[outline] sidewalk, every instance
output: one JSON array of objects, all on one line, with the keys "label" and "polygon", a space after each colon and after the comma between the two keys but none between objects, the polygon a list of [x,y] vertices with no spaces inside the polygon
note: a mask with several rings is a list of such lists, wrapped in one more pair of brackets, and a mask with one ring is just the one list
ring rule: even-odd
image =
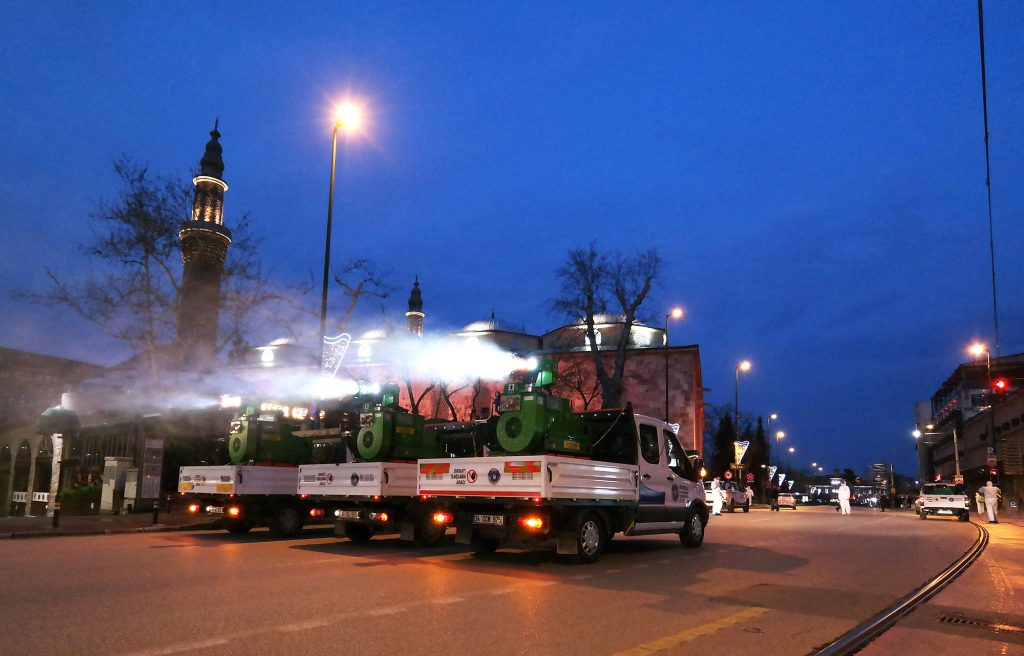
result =
[{"label": "sidewalk", "polygon": [[154,525],[152,512],[121,515],[106,514],[102,515],[68,516],[60,516],[58,529],[52,528],[52,518],[44,516],[22,517],[0,517],[0,539],[72,536],[77,535],[93,535],[216,529],[221,528],[221,520],[191,515],[182,509],[167,513],[161,512],[158,517],[158,522]]}]

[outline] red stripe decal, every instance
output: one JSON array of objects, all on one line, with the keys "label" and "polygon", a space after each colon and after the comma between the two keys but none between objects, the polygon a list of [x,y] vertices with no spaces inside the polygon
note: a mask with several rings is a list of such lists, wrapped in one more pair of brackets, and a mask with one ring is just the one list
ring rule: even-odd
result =
[{"label": "red stripe decal", "polygon": [[445,474],[449,472],[450,468],[450,463],[433,463],[429,464],[421,464],[419,470],[419,474]]},{"label": "red stripe decal", "polygon": [[539,461],[529,461],[525,462],[519,461],[506,461],[504,464],[504,473],[539,473],[541,470],[541,465]]},{"label": "red stripe decal", "polygon": [[495,489],[483,490],[457,489],[459,490],[445,489],[447,490],[420,490],[420,495],[443,496],[447,496],[451,497],[458,496],[508,497],[514,497],[535,498],[539,495],[537,490],[527,491],[515,491],[503,490],[499,491]]}]

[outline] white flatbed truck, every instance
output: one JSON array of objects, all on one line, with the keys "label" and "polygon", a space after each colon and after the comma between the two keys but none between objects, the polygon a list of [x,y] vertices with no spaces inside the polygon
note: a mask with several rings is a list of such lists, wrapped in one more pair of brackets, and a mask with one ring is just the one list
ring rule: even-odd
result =
[{"label": "white flatbed truck", "polygon": [[298,493],[315,504],[317,514],[321,509],[328,518],[334,517],[336,535],[348,538],[355,542],[366,542],[376,534],[400,533],[402,539],[415,541],[425,546],[436,544],[444,535],[446,527],[433,521],[434,507],[421,502],[416,492],[417,462],[352,462],[350,463],[306,465],[299,466]]},{"label": "white flatbed truck", "polygon": [[255,526],[264,525],[277,535],[288,536],[298,533],[305,523],[311,504],[296,494],[298,466],[242,465],[221,465],[217,466],[184,466],[179,471],[178,490],[191,513],[222,517],[227,531],[234,533],[245,533]]},{"label": "white flatbed truck", "polygon": [[577,414],[590,424],[595,437],[592,459],[560,455],[512,455],[418,460],[417,492],[423,498],[452,508],[457,542],[472,545],[477,553],[490,553],[507,543],[530,543],[554,539],[558,554],[570,556],[578,562],[596,562],[608,541],[617,532],[628,536],[675,533],[686,547],[700,547],[709,517],[703,488],[693,464],[678,443],[672,427],[660,420],[635,414],[628,408]]}]

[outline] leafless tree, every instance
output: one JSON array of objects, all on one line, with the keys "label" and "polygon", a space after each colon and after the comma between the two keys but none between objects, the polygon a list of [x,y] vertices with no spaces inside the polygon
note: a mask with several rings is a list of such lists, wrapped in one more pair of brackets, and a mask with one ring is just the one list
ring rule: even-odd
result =
[{"label": "leafless tree", "polygon": [[600,396],[601,386],[593,368],[585,363],[579,358],[571,357],[562,360],[559,364],[559,377],[554,389],[561,394],[571,399],[575,397],[579,399],[582,405],[582,410],[588,410],[590,405]]},{"label": "leafless tree", "polygon": [[[166,347],[176,342],[175,325],[182,270],[178,233],[184,220],[191,215],[192,186],[181,178],[150,175],[148,168],[124,157],[116,162],[113,169],[124,185],[116,201],[100,203],[92,216],[93,238],[78,248],[97,262],[94,271],[81,280],[68,281],[49,267],[44,268],[50,284],[42,294],[24,293],[21,297],[53,307],[69,309],[146,358],[149,373],[156,378],[164,367],[179,364],[173,350]],[[241,217],[232,227],[233,239],[222,280],[222,319],[217,344],[222,348],[231,341],[244,341],[247,336],[269,324],[257,318],[256,308],[286,325],[292,314],[270,308],[293,296],[297,288],[273,290],[256,256],[258,241],[251,234],[248,217]]]},{"label": "leafless tree", "polygon": [[392,290],[386,279],[386,274],[378,270],[368,259],[354,259],[345,264],[340,273],[334,275],[334,282],[342,287],[344,294],[349,301],[338,327],[342,332],[346,329],[360,299],[364,297],[373,297],[383,300],[387,298]]},{"label": "leafless tree", "polygon": [[[602,407],[621,407],[624,387],[622,382],[630,334],[638,313],[660,273],[661,259],[657,249],[651,249],[628,255],[617,252],[606,254],[597,251],[593,243],[586,248],[571,250],[564,265],[556,271],[561,284],[561,295],[551,303],[554,310],[584,324],[594,366],[601,387]],[[614,351],[614,360],[611,372],[605,366],[595,332],[595,315],[607,312],[611,307],[621,314],[622,328],[613,346],[604,345],[606,351]]]}]

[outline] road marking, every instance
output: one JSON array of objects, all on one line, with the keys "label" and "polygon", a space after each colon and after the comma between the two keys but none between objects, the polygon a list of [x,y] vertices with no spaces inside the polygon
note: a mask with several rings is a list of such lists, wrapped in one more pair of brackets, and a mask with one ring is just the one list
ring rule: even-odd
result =
[{"label": "road marking", "polygon": [[224,645],[229,643],[228,638],[215,638],[207,640],[188,643],[180,643],[163,648],[133,652],[128,656],[165,656],[181,652],[188,651],[197,650]]},{"label": "road marking", "polygon": [[327,626],[331,623],[327,620],[311,620],[277,627],[277,631],[290,632],[297,632],[319,628]]},{"label": "road marking", "polygon": [[612,656],[645,656],[670,649],[700,637],[711,635],[721,630],[754,618],[769,611],[767,608],[753,607],[738,612],[718,620],[649,642],[624,651],[617,652]]},{"label": "road marking", "polygon": [[593,578],[594,575],[590,574],[582,574],[578,575],[575,575],[571,577],[569,577],[573,580],[584,580],[588,579]]},{"label": "road marking", "polygon": [[462,597],[454,596],[449,597],[445,597],[435,598],[431,600],[433,603],[446,605],[461,602],[466,600]]},{"label": "road marking", "polygon": [[388,607],[369,610],[365,613],[369,616],[381,616],[405,612],[407,608],[398,606]]}]

